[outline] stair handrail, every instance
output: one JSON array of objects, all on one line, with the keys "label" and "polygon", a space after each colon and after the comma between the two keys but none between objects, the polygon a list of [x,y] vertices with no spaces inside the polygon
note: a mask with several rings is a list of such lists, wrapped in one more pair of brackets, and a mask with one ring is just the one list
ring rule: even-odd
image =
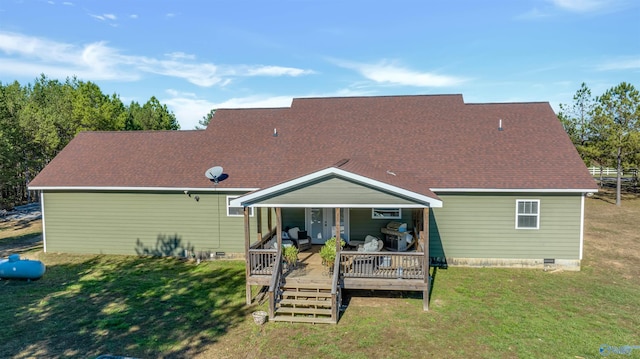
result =
[{"label": "stair handrail", "polygon": [[263,245],[271,239],[276,233],[276,229],[274,228],[266,234],[262,236],[262,238],[257,241],[257,242],[250,246],[251,249],[254,249],[263,248]]},{"label": "stair handrail", "polygon": [[279,247],[277,251],[274,269],[271,278],[268,292],[269,300],[269,319],[274,317],[276,301],[276,293],[280,290],[280,286],[282,271],[282,249]]},{"label": "stair handrail", "polygon": [[341,304],[340,292],[338,284],[339,284],[340,271],[341,253],[337,253],[334,263],[331,292],[332,308],[331,318],[333,323],[337,323],[339,311],[339,308]]}]

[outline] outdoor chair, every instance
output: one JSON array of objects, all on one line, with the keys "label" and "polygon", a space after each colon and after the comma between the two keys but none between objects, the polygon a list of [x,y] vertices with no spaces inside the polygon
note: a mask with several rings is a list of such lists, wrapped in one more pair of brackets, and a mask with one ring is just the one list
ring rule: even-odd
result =
[{"label": "outdoor chair", "polygon": [[288,230],[288,235],[291,240],[294,241],[299,251],[304,251],[310,249],[312,245],[311,242],[311,238],[307,236],[307,231],[301,231],[297,226]]}]

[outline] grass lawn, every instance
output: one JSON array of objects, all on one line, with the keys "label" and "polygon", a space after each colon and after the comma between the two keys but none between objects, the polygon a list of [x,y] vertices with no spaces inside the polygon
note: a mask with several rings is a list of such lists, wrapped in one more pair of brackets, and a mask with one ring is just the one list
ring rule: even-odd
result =
[{"label": "grass lawn", "polygon": [[[621,208],[615,207],[609,191],[586,200],[585,255],[580,272],[548,272],[528,269],[452,268],[437,271],[430,312],[423,312],[421,293],[346,292],[348,306],[337,325],[268,323],[260,328],[254,324],[249,312],[257,309],[244,307],[244,262],[218,261],[198,264],[170,259],[155,259],[121,256],[92,256],[42,253],[39,249],[28,252],[24,256],[42,259],[47,265],[47,274],[37,282],[0,281],[0,322],[6,325],[0,333],[0,357],[18,358],[93,357],[106,353],[144,358],[421,358],[598,358],[600,345],[606,344],[616,347],[640,344],[640,198],[626,197]],[[610,354],[612,358],[640,358],[640,348],[628,355]],[[1,234],[8,229],[0,228],[0,245],[15,238]]]}]

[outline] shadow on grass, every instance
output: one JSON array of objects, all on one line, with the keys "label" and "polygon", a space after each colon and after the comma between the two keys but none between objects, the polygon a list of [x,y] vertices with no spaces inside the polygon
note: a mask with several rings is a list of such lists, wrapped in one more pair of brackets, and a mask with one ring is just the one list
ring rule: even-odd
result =
[{"label": "shadow on grass", "polygon": [[20,254],[31,251],[41,249],[43,245],[42,236],[39,232],[35,234],[31,233],[18,236],[8,238],[0,239],[0,258],[5,257],[11,254],[15,253]]},{"label": "shadow on grass", "polygon": [[3,304],[0,320],[10,324],[11,330],[0,331],[1,352],[9,357],[96,357],[103,354],[123,355],[135,357],[191,357],[199,353],[245,319],[248,310],[244,305],[244,268],[241,262],[210,262],[199,265],[170,258],[149,258],[114,256],[99,256],[73,263],[49,264],[45,275],[39,282],[0,281],[0,300]]},{"label": "shadow on grass", "polygon": [[26,218],[17,220],[14,225],[14,229],[22,229],[29,228],[33,223],[41,220],[41,217],[30,217]]},{"label": "shadow on grass", "polygon": [[[600,188],[598,192],[594,194],[594,198],[602,201],[607,203],[614,204],[616,203],[616,181],[614,180],[608,179],[600,183]],[[640,198],[640,187],[638,187],[637,183],[627,181],[622,183],[621,190],[621,197],[622,201],[636,199]]]}]

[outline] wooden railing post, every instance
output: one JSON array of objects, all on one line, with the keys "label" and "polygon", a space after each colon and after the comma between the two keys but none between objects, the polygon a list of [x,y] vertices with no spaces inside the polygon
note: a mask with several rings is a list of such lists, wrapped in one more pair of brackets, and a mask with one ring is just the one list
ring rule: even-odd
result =
[{"label": "wooden railing post", "polygon": [[276,298],[279,294],[280,283],[282,270],[282,251],[280,247],[276,253],[276,259],[274,265],[274,270],[272,274],[268,291],[269,299],[269,318],[274,318],[276,306]]},{"label": "wooden railing post", "polygon": [[339,208],[335,208],[335,219],[336,239],[336,259],[340,257],[339,256],[341,251],[341,237],[340,216],[340,208],[338,207]]},{"label": "wooden railing post", "polygon": [[339,285],[340,270],[341,254],[337,252],[336,259],[334,265],[332,281],[331,298],[332,303],[331,306],[332,310],[331,315],[332,322],[335,324],[338,322],[340,306],[341,304],[341,289]]},{"label": "wooden railing post", "polygon": [[425,207],[423,210],[423,229],[420,237],[423,239],[423,250],[424,254],[423,259],[424,282],[423,301],[423,311],[429,311],[429,306],[430,278],[430,270],[429,247],[429,208]]},{"label": "wooden railing post", "polygon": [[250,305],[252,300],[251,287],[249,283],[251,264],[251,256],[249,255],[250,241],[250,230],[249,211],[249,207],[244,207],[244,221],[245,243],[245,250],[246,272],[246,304]]},{"label": "wooden railing post", "polygon": [[257,211],[256,215],[256,219],[257,235],[258,241],[262,240],[263,229],[262,220],[262,212],[263,208],[258,207],[254,209]]},{"label": "wooden railing post", "polygon": [[281,208],[277,206],[276,211],[276,230],[277,244],[277,248],[279,252],[282,251],[282,223]]}]

